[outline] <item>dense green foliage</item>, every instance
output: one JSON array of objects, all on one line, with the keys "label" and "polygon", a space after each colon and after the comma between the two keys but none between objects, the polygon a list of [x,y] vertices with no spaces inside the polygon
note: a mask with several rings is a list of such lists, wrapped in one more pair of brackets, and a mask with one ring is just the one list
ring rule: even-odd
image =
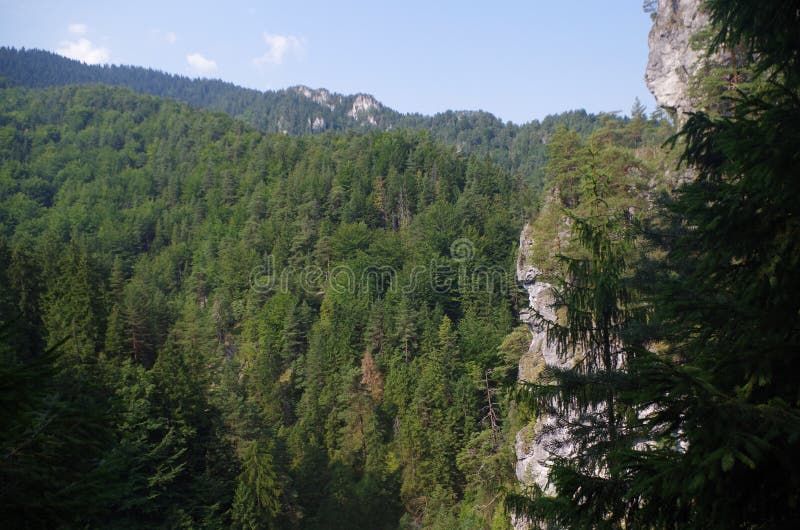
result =
[{"label": "dense green foliage", "polygon": [[659,172],[666,161],[659,153],[626,147],[625,139],[637,131],[633,123],[614,131],[598,130],[587,142],[567,131],[561,131],[553,138],[548,172],[552,172],[554,189],[529,231],[536,243],[527,260],[541,269],[542,279],[552,284],[550,307],[553,314],[536,312],[533,323],[547,330],[548,338],[566,364],[561,367],[545,365],[521,388],[516,397],[536,415],[545,414],[554,421],[541,432],[557,429],[562,433],[548,441],[546,449],[553,452],[549,479],[554,491],[545,491],[535,484],[526,492],[510,495],[506,501],[516,511],[525,514],[533,521],[569,528],[592,528],[609,518],[622,520],[629,528],[638,522],[628,518],[628,486],[624,477],[616,474],[614,454],[642,440],[641,433],[629,429],[628,422],[638,411],[627,399],[619,384],[635,351],[627,338],[646,314],[636,269],[652,247],[638,234],[641,223],[653,215],[651,204],[660,187],[669,183]]},{"label": "dense green foliage", "polygon": [[[800,136],[799,1],[710,0],[707,4],[713,25],[712,49],[732,50],[747,59],[748,83],[735,86],[736,95],[713,101],[706,111],[692,114],[673,142],[682,147],[682,160],[695,173],[665,204],[664,213],[633,235],[624,219],[597,224],[592,216],[574,219],[581,258],[570,258],[561,280],[568,286],[558,301],[565,309],[564,321],[552,326],[553,341],[564,338],[587,353],[574,370],[551,370],[549,377],[519,393],[519,398],[541,409],[560,412],[570,423],[577,450],[555,461],[550,473],[553,491],[509,498],[516,510],[559,527],[630,528],[792,528],[800,518],[800,365],[800,222],[798,177]],[[607,335],[620,358],[616,366],[593,362]],[[655,248],[647,255],[619,251],[644,237]],[[630,282],[622,274],[626,260]],[[729,75],[727,83],[736,84],[739,78]]]},{"label": "dense green foliage", "polygon": [[228,117],[109,86],[45,89],[3,88],[0,95],[0,277],[3,336],[2,520],[13,527],[76,527],[395,528],[399,527],[476,528],[507,524],[496,493],[513,478],[509,408],[497,389],[513,380],[519,342],[503,340],[514,329],[516,296],[512,275],[517,237],[531,196],[524,182],[486,160],[459,154],[422,133],[405,132],[293,137],[260,133]]},{"label": "dense green foliage", "polygon": [[[509,528],[505,506],[551,528],[791,528],[800,517],[800,298],[800,241],[798,172],[800,136],[799,1],[710,0],[712,50],[730,51],[731,62],[705,70],[706,105],[672,140],[678,152],[659,152],[670,126],[664,119],[648,119],[638,101],[627,119],[573,112],[517,127],[485,113],[448,112],[433,117],[405,116],[377,106],[373,123],[347,116],[352,98],[330,110],[295,90],[261,93],[215,81],[187,79],[130,67],[91,67],[43,52],[0,49],[3,81],[0,91],[0,518],[13,528]],[[523,413],[545,412],[568,437],[570,450],[553,460],[549,488],[500,495],[514,486],[513,438],[521,423],[515,402],[501,389],[513,386],[519,359],[528,349],[529,331],[514,324],[520,298],[513,278],[519,230],[532,213],[533,260],[554,288],[549,340],[575,365],[535,369],[537,380],[514,393]],[[674,157],[692,169],[674,190]],[[107,84],[188,102],[221,114]],[[313,119],[324,116],[329,131],[315,130]]]},{"label": "dense green foliage", "polygon": [[558,126],[564,126],[583,136],[602,126],[602,116],[588,114],[583,110],[566,112],[522,125],[505,123],[488,112],[476,111],[449,111],[431,116],[399,113],[380,104],[363,115],[351,113],[356,96],[309,92],[311,98],[304,95],[304,86],[265,92],[239,87],[219,80],[193,79],[138,67],[109,65],[88,65],[41,50],[20,50],[0,46],[0,75],[15,85],[36,88],[78,84],[99,83],[127,87],[139,93],[172,98],[186,102],[195,107],[225,112],[263,131],[296,135],[327,131],[346,131],[395,130],[401,128],[429,131],[432,137],[457,147],[460,152],[488,157],[514,174],[537,186],[541,186],[543,177],[542,169],[546,160],[546,145]]},{"label": "dense green foliage", "polygon": [[360,121],[348,115],[356,96],[342,96],[336,108],[332,109],[305,96],[295,89],[262,92],[214,79],[194,79],[146,68],[122,65],[89,65],[43,50],[20,50],[4,47],[0,51],[0,75],[17,85],[33,88],[41,88],[82,84],[102,84],[127,87],[139,93],[171,98],[188,103],[195,107],[225,112],[244,121],[261,130],[272,132],[286,132],[294,135],[314,132],[312,125],[314,117],[324,118],[327,130],[360,130],[385,129],[399,117],[396,112],[383,108],[374,113],[375,125],[365,120]]}]

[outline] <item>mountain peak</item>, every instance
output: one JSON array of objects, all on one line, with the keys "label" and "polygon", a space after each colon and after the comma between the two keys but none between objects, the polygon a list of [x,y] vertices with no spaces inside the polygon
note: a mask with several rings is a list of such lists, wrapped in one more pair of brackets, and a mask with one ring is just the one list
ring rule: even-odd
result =
[{"label": "mountain peak", "polygon": [[373,112],[382,110],[384,107],[375,97],[369,94],[360,93],[352,96],[346,96],[336,93],[332,93],[328,90],[324,88],[314,89],[304,85],[299,85],[288,88],[287,90],[298,94],[322,106],[326,107],[330,110],[333,110],[339,105],[345,104],[352,99],[352,103],[346,115],[356,121],[360,121],[364,120],[372,125],[377,125],[377,121]]},{"label": "mountain peak", "polygon": [[286,90],[295,92],[311,100],[320,105],[325,106],[331,110],[336,109],[336,104],[341,102],[342,96],[338,94],[331,94],[331,92],[324,88],[314,89],[304,85],[297,85]]},{"label": "mountain peak", "polygon": [[377,123],[371,111],[376,110],[380,110],[383,105],[372,96],[367,94],[357,94],[350,110],[347,115],[357,121],[365,118],[371,125],[376,125]]}]

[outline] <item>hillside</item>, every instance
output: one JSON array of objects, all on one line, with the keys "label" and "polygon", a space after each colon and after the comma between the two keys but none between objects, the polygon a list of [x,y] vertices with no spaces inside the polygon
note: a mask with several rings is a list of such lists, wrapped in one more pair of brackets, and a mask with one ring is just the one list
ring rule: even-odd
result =
[{"label": "hillside", "polygon": [[[44,490],[52,499],[40,521],[137,527],[177,520],[191,526],[267,524],[291,528],[376,528],[504,525],[508,520],[496,500],[496,489],[513,484],[513,435],[518,427],[511,403],[494,394],[514,380],[525,332],[514,328],[519,298],[513,274],[517,236],[535,201],[532,188],[500,166],[437,141],[427,132],[399,131],[293,137],[260,132],[231,117],[120,88],[101,85],[37,89],[0,88],[0,282],[7,287],[0,302],[3,364],[25,390],[11,395],[29,413],[6,419],[4,447],[16,447],[28,429],[43,429],[4,472],[4,481],[23,494],[2,506],[6,520],[19,520],[21,502]],[[603,145],[638,146],[644,133],[663,137],[641,116],[629,123],[608,118],[595,135]],[[50,399],[104,437],[91,443],[78,433],[53,450],[51,444],[71,429],[69,422],[40,425],[41,406]],[[86,489],[63,504],[58,500],[76,479]],[[38,365],[39,353],[57,347],[61,356]],[[30,371],[44,370],[41,386],[24,383]],[[60,470],[56,473],[39,470],[40,452]]]},{"label": "hillside", "polygon": [[[487,484],[472,475],[478,458],[492,458],[491,485],[512,479],[510,444],[493,441],[500,433],[482,419],[484,376],[496,387],[512,367],[498,348],[514,324],[514,291],[510,289],[515,240],[530,196],[525,185],[494,164],[461,154],[421,133],[400,132],[296,138],[262,133],[223,115],[109,86],[0,90],[0,256],[2,363],[15,393],[6,394],[21,414],[3,417],[2,446],[17,455],[2,468],[3,484],[16,494],[0,497],[4,521],[21,528],[34,512],[37,524],[134,528],[157,526],[225,527],[396,528],[399,522],[454,518],[460,508],[477,520],[491,519],[495,512],[474,508],[490,495]],[[50,402],[65,412],[44,424]],[[54,345],[61,353],[56,359],[39,355]],[[81,418],[77,432],[69,418]]]},{"label": "hillside", "polygon": [[313,134],[329,131],[351,131],[360,132],[406,128],[429,131],[432,137],[454,146],[461,152],[488,157],[511,172],[522,177],[535,186],[541,186],[546,158],[546,143],[558,127],[564,126],[584,136],[602,126],[603,117],[580,110],[565,112],[521,125],[503,122],[488,112],[478,111],[449,111],[431,116],[416,114],[402,114],[383,105],[370,95],[362,94],[346,96],[321,89],[315,90],[301,86],[275,91],[259,91],[240,87],[219,80],[193,79],[141,67],[109,65],[89,65],[45,51],[1,47],[0,52],[0,75],[15,85],[34,88],[97,83],[127,87],[139,93],[171,98],[188,103],[195,107],[224,112],[262,131],[301,135]]},{"label": "hillside", "polygon": [[[47,52],[0,48],[0,522],[14,529],[448,530],[794,528],[800,518],[800,14],[800,0],[646,0],[652,23],[647,82],[672,119],[634,104],[629,117],[570,112],[522,125],[504,123],[486,112],[450,111],[432,116],[398,114],[365,93],[347,96],[301,86],[268,93],[128,66],[88,66]],[[23,10],[7,15],[25,34],[65,22],[62,16],[22,17]],[[600,54],[586,34],[553,27],[592,61]],[[87,22],[76,18],[65,28],[86,51],[112,53],[92,46]],[[582,21],[630,37],[629,24],[595,24],[614,10],[604,3]],[[560,69],[571,65],[568,49],[549,38],[546,51]],[[509,68],[520,70],[520,48],[495,37]],[[264,34],[271,51],[298,37]],[[487,14],[507,22],[506,12],[480,11],[479,27],[489,29]],[[398,24],[411,38],[439,33]],[[210,14],[181,11],[182,16],[205,24]],[[573,31],[579,13],[558,16]],[[326,27],[350,32],[325,12]],[[177,41],[177,33],[153,30],[152,36]],[[224,39],[240,29],[239,18],[232,18]],[[323,16],[302,6],[301,19]],[[458,25],[459,39],[478,35]],[[615,80],[625,69],[602,69]],[[476,76],[490,84],[505,75]],[[444,11],[432,26],[451,22]]]}]

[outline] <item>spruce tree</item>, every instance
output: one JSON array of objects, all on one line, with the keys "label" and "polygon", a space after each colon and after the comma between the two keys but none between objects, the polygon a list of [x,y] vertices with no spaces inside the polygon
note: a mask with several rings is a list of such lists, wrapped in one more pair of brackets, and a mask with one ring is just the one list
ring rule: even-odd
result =
[{"label": "spruce tree", "polygon": [[233,528],[246,529],[274,528],[275,519],[280,510],[282,489],[279,478],[274,469],[272,456],[265,444],[257,441],[249,441],[244,444],[241,456],[242,471],[239,477],[232,508]]},{"label": "spruce tree", "polygon": [[[604,413],[603,428],[584,432],[585,438],[576,438],[578,456],[589,446],[595,473],[584,473],[572,458],[557,459],[550,475],[556,496],[510,497],[511,505],[535,518],[572,526],[602,528],[791,528],[800,520],[800,375],[800,202],[798,147],[800,138],[800,1],[711,0],[707,4],[715,34],[709,51],[739,49],[751,62],[756,82],[708,112],[694,112],[673,142],[683,144],[682,161],[694,170],[695,179],[681,186],[668,206],[667,233],[657,234],[666,254],[655,281],[639,285],[653,312],[647,319],[636,318],[637,338],[624,332],[625,367],[615,382],[599,376],[592,381],[601,392],[590,392],[585,380],[554,373],[561,385],[551,396],[536,388],[527,399],[540,407],[566,396],[578,404],[596,395],[596,410]],[[599,322],[605,303],[591,303],[593,319],[574,320],[567,305],[567,339],[583,348],[602,326],[586,326],[586,322]],[[630,407],[624,416],[609,414],[609,388],[616,388],[614,399]],[[572,268],[572,277],[590,283],[604,277]],[[602,302],[606,297],[582,299]]]},{"label": "spruce tree", "polygon": [[565,368],[547,367],[536,384],[524,384],[517,396],[518,400],[556,419],[554,424],[546,427],[564,434],[556,437],[549,477],[552,490],[545,491],[535,487],[531,498],[511,495],[506,501],[513,509],[540,523],[575,528],[614,526],[612,521],[626,521],[632,500],[625,497],[627,485],[615,462],[615,454],[628,448],[633,444],[626,420],[636,412],[617,394],[624,388],[625,370],[629,355],[624,336],[635,316],[634,294],[630,284],[630,260],[632,253],[632,224],[627,212],[609,207],[609,187],[611,176],[597,164],[597,154],[589,149],[589,163],[578,169],[583,172],[580,208],[565,211],[572,234],[569,248],[557,256],[561,272],[554,287],[552,307],[557,320],[553,321],[540,314],[535,317],[547,328],[548,341],[555,345],[565,364]]},{"label": "spruce tree", "polygon": [[625,465],[635,476],[632,489],[649,500],[643,506],[649,518],[664,526],[728,528],[781,528],[793,526],[800,516],[800,413],[797,390],[800,383],[800,216],[800,179],[798,157],[800,141],[800,1],[713,0],[707,4],[716,33],[711,50],[741,49],[750,60],[757,81],[721,106],[721,116],[698,112],[691,116],[675,141],[686,141],[682,160],[697,173],[695,179],[681,188],[670,208],[674,225],[683,227],[669,246],[665,274],[653,292],[655,339],[668,345],[659,355],[642,355],[631,368],[638,376],[637,400],[653,404],[647,423],[652,441],[649,448],[631,454]]}]

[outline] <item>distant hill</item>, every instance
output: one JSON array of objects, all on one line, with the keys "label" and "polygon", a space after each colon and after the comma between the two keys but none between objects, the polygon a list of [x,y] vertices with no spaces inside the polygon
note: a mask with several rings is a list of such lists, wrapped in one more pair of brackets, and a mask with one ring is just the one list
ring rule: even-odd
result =
[{"label": "distant hill", "polygon": [[545,144],[557,127],[562,125],[582,135],[587,135],[601,126],[601,117],[582,110],[565,112],[521,125],[505,122],[485,111],[449,111],[431,116],[416,114],[403,114],[387,107],[368,94],[345,95],[299,86],[273,91],[260,91],[241,87],[220,80],[191,78],[142,67],[119,65],[90,65],[43,50],[0,47],[0,75],[13,85],[35,88],[81,84],[103,84],[128,87],[136,92],[179,100],[196,107],[224,112],[263,131],[299,135],[313,134],[328,131],[353,131],[360,132],[406,128],[430,131],[433,137],[455,146],[461,151],[486,156],[535,185],[542,181],[541,169],[546,159]]}]

